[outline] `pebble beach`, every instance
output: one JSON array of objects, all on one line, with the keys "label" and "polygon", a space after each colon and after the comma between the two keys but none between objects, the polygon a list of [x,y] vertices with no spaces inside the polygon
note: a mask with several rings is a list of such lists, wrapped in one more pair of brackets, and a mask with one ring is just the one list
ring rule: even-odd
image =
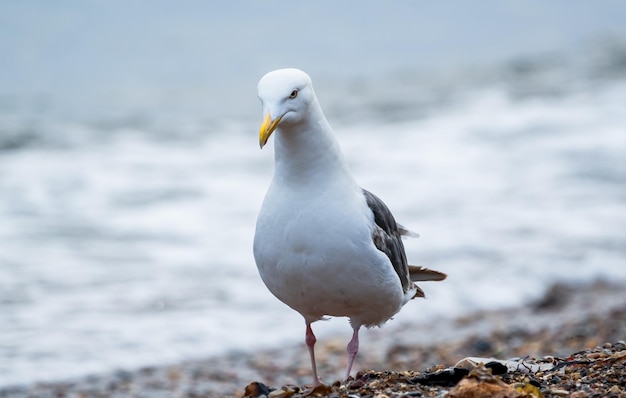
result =
[{"label": "pebble beach", "polygon": [[[345,342],[347,335],[319,341],[316,347],[318,366],[326,387],[312,390],[303,386],[311,380],[308,356],[304,344],[247,352],[235,352],[202,360],[119,370],[68,380],[12,386],[0,388],[0,398],[33,397],[162,397],[327,396],[331,397],[402,396],[476,396],[471,388],[497,388],[500,395],[482,395],[508,397],[626,397],[626,287],[605,282],[596,282],[586,285],[555,285],[539,300],[517,308],[473,313],[466,316],[425,325],[416,324],[388,325],[366,334],[355,367],[358,373],[345,384],[338,380],[345,365]],[[493,361],[515,360],[519,365],[516,371],[503,371],[493,367]],[[481,359],[492,367],[486,370],[476,365]],[[469,367],[464,359],[474,357],[474,365]]]}]

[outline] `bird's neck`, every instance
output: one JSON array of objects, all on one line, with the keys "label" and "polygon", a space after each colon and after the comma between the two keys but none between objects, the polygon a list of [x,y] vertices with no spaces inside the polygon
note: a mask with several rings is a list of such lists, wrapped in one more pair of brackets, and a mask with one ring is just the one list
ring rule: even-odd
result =
[{"label": "bird's neck", "polygon": [[341,178],[352,179],[338,143],[331,130],[330,126],[320,109],[313,109],[309,118],[293,124],[281,126],[275,138],[275,177],[280,178],[285,181],[297,184],[322,182],[320,180]]}]

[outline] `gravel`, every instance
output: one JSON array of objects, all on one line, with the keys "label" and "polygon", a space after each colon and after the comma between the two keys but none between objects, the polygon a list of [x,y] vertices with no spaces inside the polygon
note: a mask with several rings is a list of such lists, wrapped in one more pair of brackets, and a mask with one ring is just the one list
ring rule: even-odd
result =
[{"label": "gravel", "polygon": [[266,397],[271,398],[313,396],[344,397],[467,397],[482,396],[505,397],[626,397],[626,286],[597,282],[586,286],[556,285],[539,301],[517,308],[475,313],[454,320],[444,319],[429,325],[408,324],[382,329],[368,342],[363,344],[355,368],[362,369],[348,382],[328,381],[341,375],[345,364],[345,337],[318,342],[316,350],[319,373],[326,379],[326,386],[312,390],[301,386],[310,381],[309,359],[304,344],[254,352],[238,352],[202,360],[130,370],[120,370],[68,380],[0,387],[0,398],[45,397]]}]

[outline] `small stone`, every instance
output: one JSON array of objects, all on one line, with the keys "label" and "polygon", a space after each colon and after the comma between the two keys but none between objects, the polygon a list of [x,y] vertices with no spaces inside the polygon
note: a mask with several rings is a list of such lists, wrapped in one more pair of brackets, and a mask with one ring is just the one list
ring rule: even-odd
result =
[{"label": "small stone", "polygon": [[493,375],[497,375],[506,374],[508,370],[507,366],[497,361],[493,361],[485,364],[485,368],[491,369]]},{"label": "small stone", "polygon": [[554,390],[550,390],[549,389],[548,394],[555,395],[563,396],[567,396],[571,393],[567,392],[569,391],[556,389]]},{"label": "small stone", "polygon": [[300,387],[293,385],[284,385],[282,389],[289,392],[294,393],[296,393],[300,391]]},{"label": "small stone", "polygon": [[587,355],[588,358],[592,359],[596,359],[605,358],[609,356],[607,353],[601,352],[592,352]]},{"label": "small stone", "polygon": [[626,358],[626,350],[622,350],[622,351],[617,352],[613,354],[613,358],[618,359]]},{"label": "small stone", "polygon": [[293,395],[293,393],[282,389],[278,390],[275,390],[271,392],[268,394],[268,398],[285,398],[291,396],[289,395]]},{"label": "small stone", "polygon": [[349,383],[348,387],[350,388],[348,389],[357,389],[362,388],[365,384],[365,382],[361,379],[357,380],[355,380]]},{"label": "small stone", "polygon": [[323,384],[306,390],[305,389],[304,394],[305,396],[312,395],[328,395],[332,392],[332,388],[330,386],[324,385]]},{"label": "small stone", "polygon": [[246,386],[244,392],[244,397],[257,398],[257,397],[268,396],[271,390],[265,384],[258,382],[252,382]]},{"label": "small stone", "polygon": [[114,377],[123,382],[127,382],[131,381],[133,377],[132,373],[126,370],[116,370],[114,373]]},{"label": "small stone", "polygon": [[450,387],[456,385],[461,379],[469,374],[469,371],[467,369],[459,368],[454,368],[450,369],[446,369],[442,370],[432,373],[426,373],[414,378],[409,380],[409,381],[413,383],[417,383],[425,385],[440,386],[446,386]]},{"label": "small stone", "polygon": [[182,373],[180,369],[178,368],[169,368],[167,372],[167,376],[169,380],[173,382],[177,382],[181,380],[182,378]]},{"label": "small stone", "polygon": [[530,395],[534,397],[543,397],[543,395],[540,390],[540,387],[531,382],[527,382],[529,383],[518,383],[512,387],[518,392],[523,393],[523,397]]}]

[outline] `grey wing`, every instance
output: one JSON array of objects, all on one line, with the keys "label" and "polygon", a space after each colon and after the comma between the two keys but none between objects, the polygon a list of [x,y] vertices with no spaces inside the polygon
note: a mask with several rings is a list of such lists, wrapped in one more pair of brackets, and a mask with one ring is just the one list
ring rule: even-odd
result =
[{"label": "grey wing", "polygon": [[403,243],[401,237],[407,230],[397,224],[391,212],[382,200],[367,190],[363,189],[367,204],[373,213],[376,227],[372,237],[375,245],[378,249],[387,255],[391,262],[402,284],[403,291],[406,292],[414,286],[410,278],[409,272],[409,268]]}]

